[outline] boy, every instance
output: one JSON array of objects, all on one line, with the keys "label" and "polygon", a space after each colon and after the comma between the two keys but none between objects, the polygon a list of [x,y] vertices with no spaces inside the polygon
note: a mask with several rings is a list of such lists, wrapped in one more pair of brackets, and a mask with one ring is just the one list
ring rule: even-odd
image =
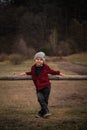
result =
[{"label": "boy", "polygon": [[21,76],[24,75],[32,75],[33,82],[34,82],[36,89],[38,101],[41,107],[41,109],[38,113],[36,117],[47,117],[51,115],[49,112],[48,107],[48,101],[50,93],[51,88],[51,84],[49,80],[48,74],[58,75],[62,75],[63,76],[62,72],[61,74],[59,70],[57,71],[56,71],[52,69],[46,64],[45,63],[45,53],[43,52],[39,52],[37,53],[36,53],[34,57],[35,63],[31,68],[31,71],[29,72],[25,72],[20,74]]}]

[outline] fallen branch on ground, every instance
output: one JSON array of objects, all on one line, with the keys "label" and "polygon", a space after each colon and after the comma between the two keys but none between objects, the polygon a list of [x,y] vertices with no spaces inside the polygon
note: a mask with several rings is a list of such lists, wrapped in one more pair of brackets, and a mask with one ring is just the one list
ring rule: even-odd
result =
[{"label": "fallen branch on ground", "polygon": [[[63,76],[53,75],[49,75],[49,79],[52,80],[87,80],[87,75],[69,75]],[[32,76],[28,75],[29,76],[18,76],[14,75],[10,75],[8,76],[0,76],[0,80],[32,80]]]}]

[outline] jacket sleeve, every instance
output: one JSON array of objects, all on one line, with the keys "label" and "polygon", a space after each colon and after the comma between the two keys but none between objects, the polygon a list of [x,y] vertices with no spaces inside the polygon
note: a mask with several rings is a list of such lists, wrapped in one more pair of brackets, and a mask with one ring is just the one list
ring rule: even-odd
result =
[{"label": "jacket sleeve", "polygon": [[32,68],[34,67],[31,67],[31,70],[24,73],[26,73],[26,75],[32,75]]},{"label": "jacket sleeve", "polygon": [[60,71],[58,69],[57,71],[52,69],[48,66],[47,67],[48,74],[56,75],[60,75]]},{"label": "jacket sleeve", "polygon": [[25,72],[27,76],[28,75],[32,75],[31,71],[29,72]]}]

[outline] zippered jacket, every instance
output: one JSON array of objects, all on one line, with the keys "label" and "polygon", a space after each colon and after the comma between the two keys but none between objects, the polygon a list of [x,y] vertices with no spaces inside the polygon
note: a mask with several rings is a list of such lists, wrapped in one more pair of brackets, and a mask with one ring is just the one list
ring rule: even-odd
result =
[{"label": "zippered jacket", "polygon": [[34,83],[36,87],[36,89],[37,91],[42,89],[46,87],[50,87],[51,85],[48,75],[49,74],[56,75],[60,75],[60,71],[58,71],[60,70],[56,71],[52,69],[46,64],[44,64],[44,66],[42,70],[41,71],[38,76],[36,75],[35,70],[35,64],[31,67],[31,71],[30,72],[26,72],[27,75],[32,75],[32,78]]}]

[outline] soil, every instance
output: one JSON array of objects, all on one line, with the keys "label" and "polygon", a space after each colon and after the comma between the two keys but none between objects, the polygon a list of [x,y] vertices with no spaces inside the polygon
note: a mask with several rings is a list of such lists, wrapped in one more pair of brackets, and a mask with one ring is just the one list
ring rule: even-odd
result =
[{"label": "soil", "polygon": [[[51,81],[51,91],[52,89],[49,99],[49,108],[52,114],[53,115],[49,118],[45,120],[41,119],[36,119],[35,116],[38,111],[40,108],[37,99],[35,87],[32,81],[30,80],[26,80],[24,81],[0,81],[0,129],[6,130],[10,130],[14,129],[18,130],[19,129],[23,130],[24,128],[27,130],[32,129],[37,129],[41,130],[43,126],[46,130],[45,125],[48,129],[49,125],[51,129],[51,125],[54,128],[50,130],[53,130],[55,127],[55,130],[60,130],[59,126],[61,126],[64,124],[59,124],[61,120],[61,122],[72,120],[72,121],[78,119],[80,120],[80,122],[86,119],[87,119],[87,109],[86,111],[87,105],[87,80],[82,81],[82,80],[72,81],[62,80]],[[62,61],[56,63],[60,66],[61,66],[62,69],[70,71],[75,72],[81,75],[86,74],[87,74],[87,67],[79,65],[76,65],[68,62]],[[68,126],[66,126],[68,130],[70,127],[68,129]],[[83,127],[87,126],[87,125],[83,126]]]},{"label": "soil", "polygon": [[[51,111],[52,115],[51,117],[45,120],[41,119],[34,118],[40,107],[38,103],[36,94],[35,87],[32,81],[24,80],[26,81],[0,81],[0,125],[1,129],[6,130],[16,129],[17,130],[21,128],[23,128],[20,130],[27,129],[25,130],[43,128],[47,127],[47,128],[52,126],[54,128],[50,130],[53,130],[55,127],[55,130],[60,130],[59,127],[60,126],[64,125],[63,124],[59,124],[61,120],[62,123],[65,120],[69,121],[70,120],[80,120],[80,122],[85,120],[86,118],[87,120],[87,112],[86,108],[87,104],[87,80],[84,80],[84,82],[80,80],[76,81],[64,81],[66,80],[51,81],[52,86],[51,89],[52,90],[49,99],[49,110]],[[78,65],[74,65],[74,64],[62,61],[57,63],[63,68],[63,69],[75,72],[79,74],[87,74],[87,67],[82,66]],[[87,126],[83,124],[84,125],[83,127]]]},{"label": "soil", "polygon": [[58,61],[58,65],[60,65],[62,69],[63,68],[65,70],[71,71],[76,73],[80,75],[87,75],[87,66],[84,66],[75,64],[68,62],[64,61],[60,61],[59,63]]},{"label": "soil", "polygon": [[[0,86],[1,84],[0,91],[0,97],[1,95],[0,101],[0,105],[3,104],[5,104],[6,106],[13,105],[11,106],[15,105],[20,107],[24,107],[35,108],[37,106],[38,106],[36,95],[35,87],[32,81],[7,81],[9,82],[0,81]],[[72,103],[76,104],[81,103],[85,104],[83,103],[87,102],[86,97],[85,97],[87,94],[85,94],[87,91],[87,87],[86,89],[87,83],[87,81],[81,82],[83,81],[51,81],[52,83],[52,95],[50,96],[51,100],[50,105],[53,106],[60,106],[61,108],[61,105],[72,105]],[[86,76],[87,72],[87,67],[85,66],[77,65],[64,61],[61,61],[57,62],[61,67],[62,68],[69,71],[75,72],[81,75],[85,74]],[[68,101],[68,103],[65,102]],[[83,90],[83,94],[82,92]],[[9,97],[9,101],[8,99]]]}]

